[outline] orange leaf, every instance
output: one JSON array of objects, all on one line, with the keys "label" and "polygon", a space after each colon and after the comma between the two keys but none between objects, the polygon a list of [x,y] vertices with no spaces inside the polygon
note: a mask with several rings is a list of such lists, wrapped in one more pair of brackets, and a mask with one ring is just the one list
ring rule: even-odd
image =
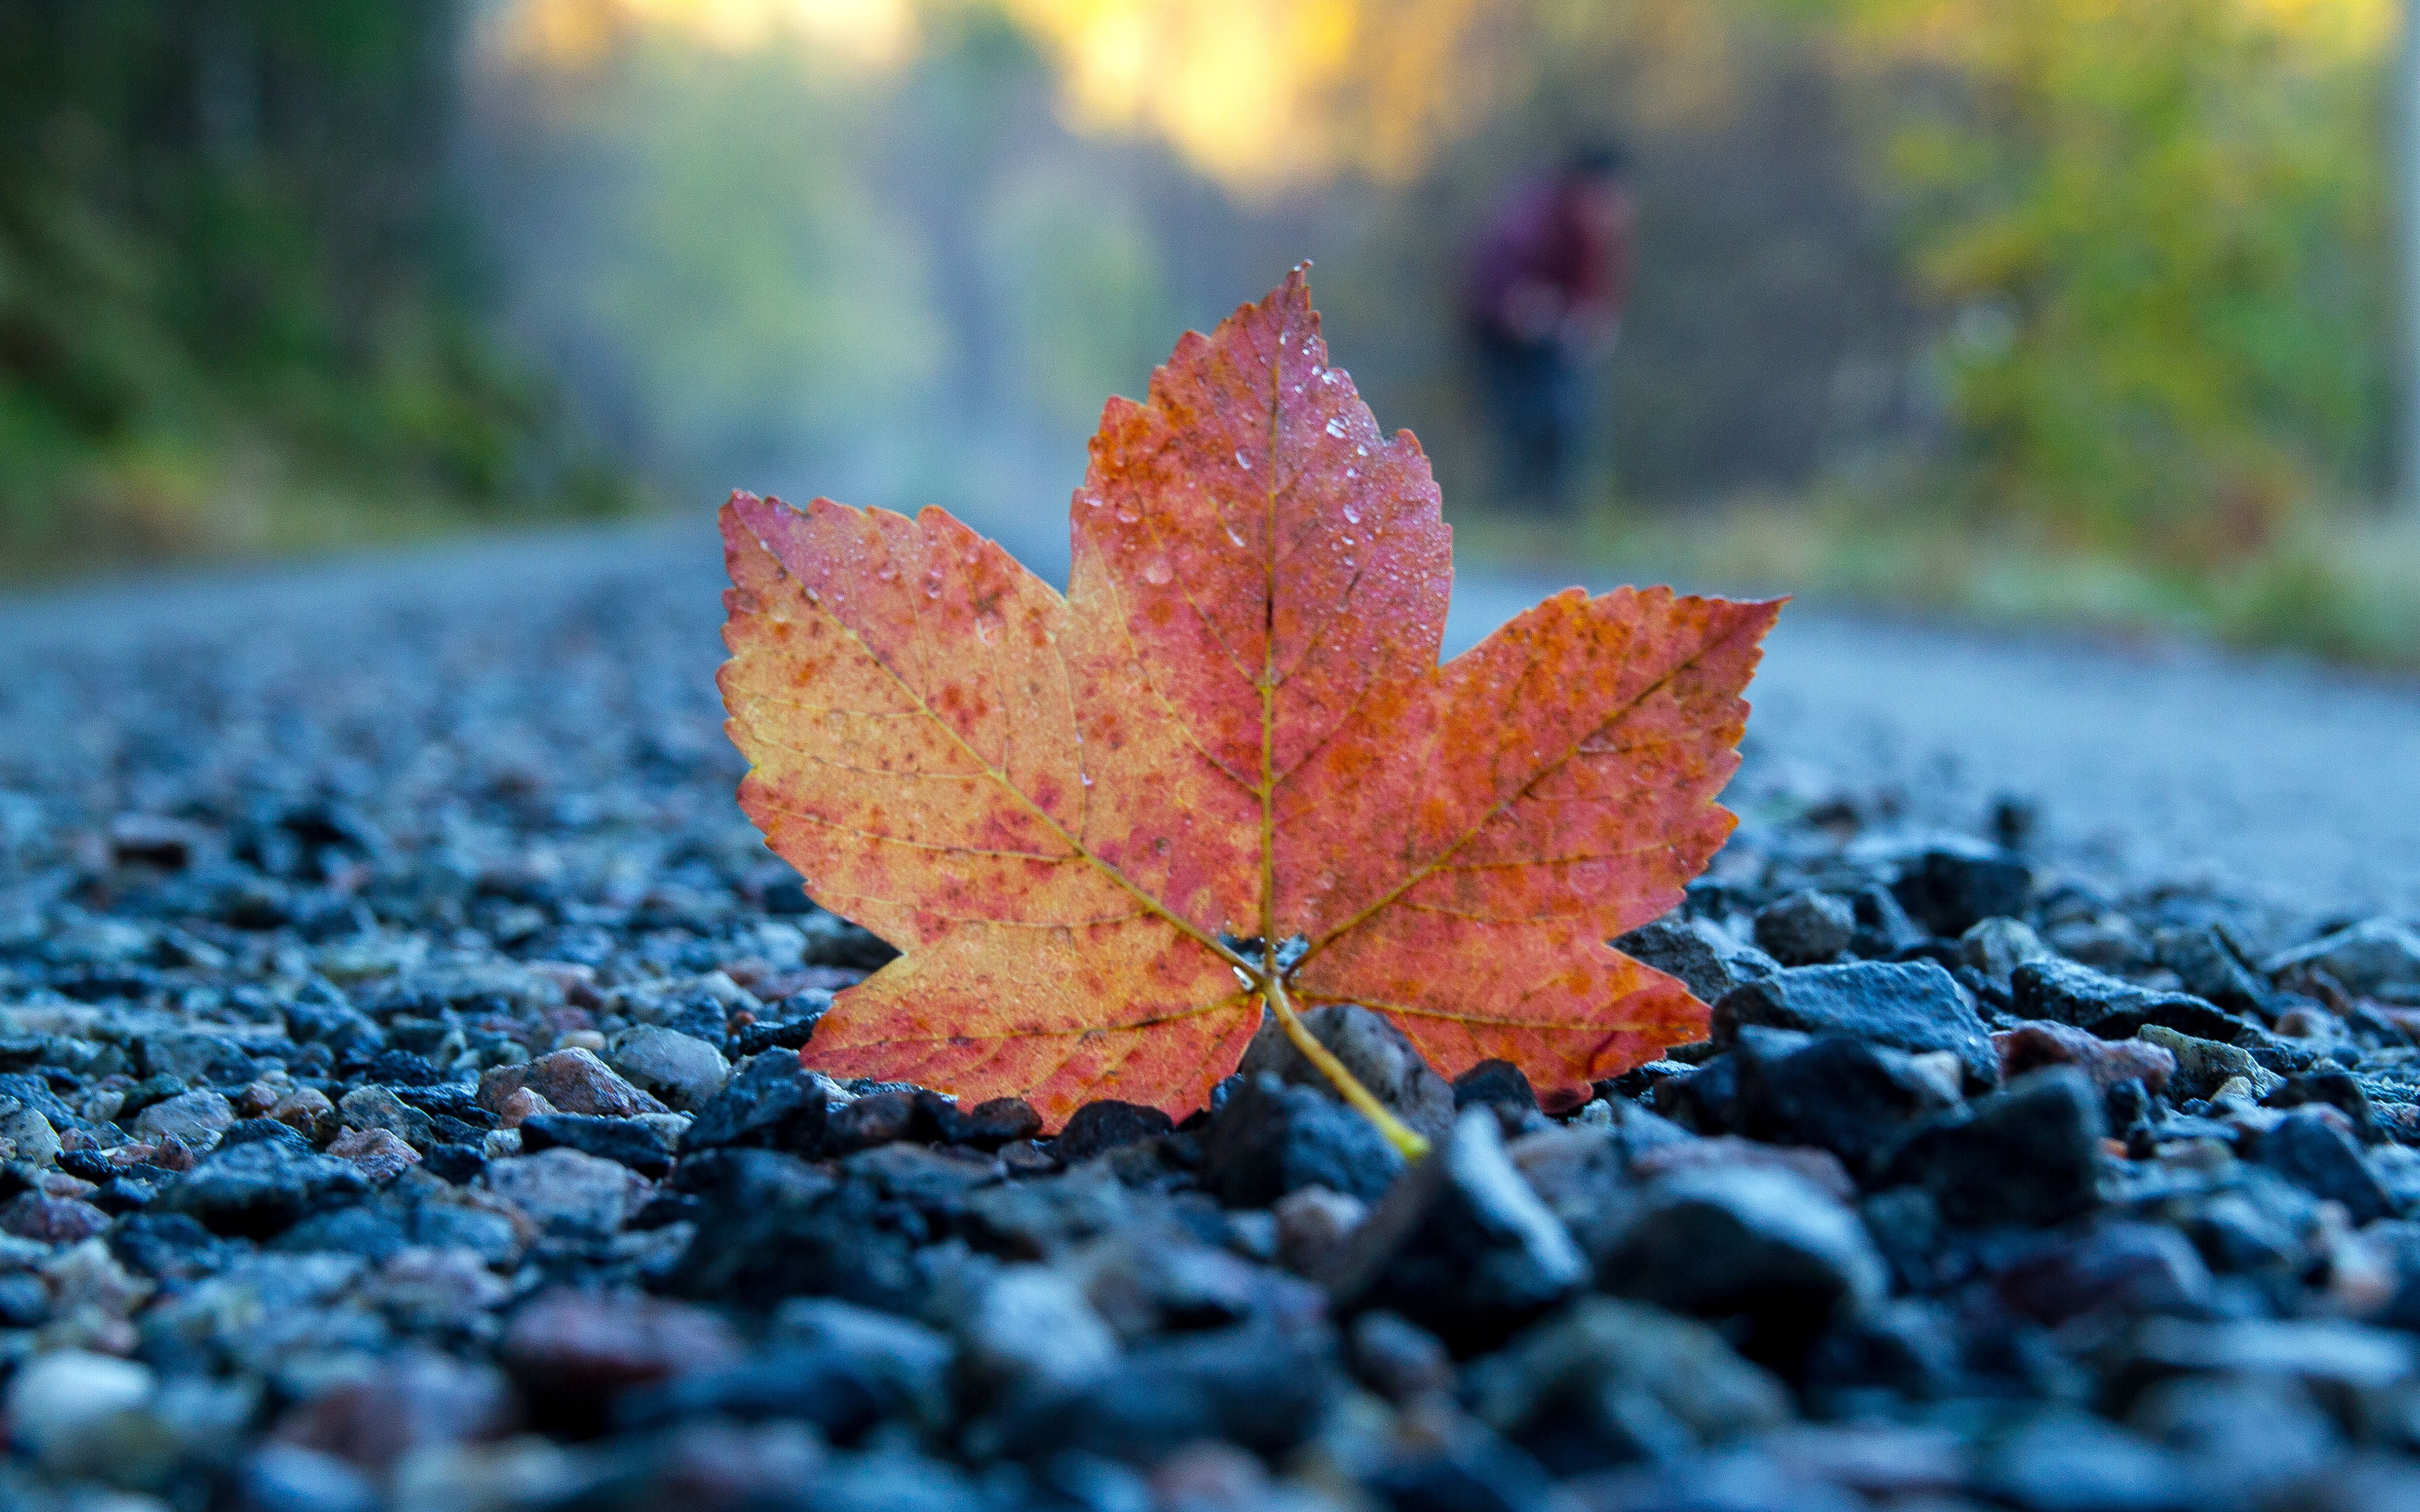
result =
[{"label": "orange leaf", "polygon": [[815,500],[803,510],[740,493],[724,507],[731,658],[720,674],[732,737],[752,764],[740,801],[818,900],[901,947],[902,957],[836,999],[804,1055],[832,1073],[909,1080],[973,1098],[1025,1096],[1054,1128],[1083,1101],[1112,1096],[1186,1115],[1234,1067],[1263,1017],[1261,980],[1307,1003],[1357,1002],[1389,1014],[1448,1075],[1501,1056],[1550,1088],[1607,1076],[1702,1031],[1707,1011],[1682,985],[1604,943],[1674,906],[1734,824],[1714,799],[1736,766],[1745,687],[1779,605],[1676,596],[1665,589],[1555,595],[1442,668],[1436,662],[1450,585],[1450,538],[1425,457],[1409,433],[1382,438],[1345,374],[1329,366],[1299,269],[1278,291],[1178,347],[1141,405],[1111,399],[1073,508],[1074,568],[1065,598],[938,508],[913,518]]}]

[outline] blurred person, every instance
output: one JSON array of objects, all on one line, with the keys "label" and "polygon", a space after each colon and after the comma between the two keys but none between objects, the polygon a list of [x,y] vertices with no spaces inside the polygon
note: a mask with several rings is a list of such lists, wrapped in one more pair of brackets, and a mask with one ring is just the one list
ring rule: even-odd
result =
[{"label": "blurred person", "polygon": [[1560,511],[1568,507],[1575,465],[1587,454],[1595,418],[1593,376],[1618,339],[1631,276],[1634,215],[1625,151],[1615,144],[1591,144],[1573,151],[1553,175],[1522,184],[1500,201],[1469,248],[1461,294],[1505,497],[1519,508]]}]

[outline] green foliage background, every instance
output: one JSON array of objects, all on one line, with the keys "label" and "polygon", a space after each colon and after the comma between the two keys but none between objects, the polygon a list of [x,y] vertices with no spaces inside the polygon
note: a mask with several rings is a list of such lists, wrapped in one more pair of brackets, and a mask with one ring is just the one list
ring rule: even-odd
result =
[{"label": "green foliage background", "polygon": [[2391,476],[2386,430],[2397,353],[2389,279],[2385,73],[2392,9],[2372,0],[1849,0],[1830,34],[1857,76],[1888,92],[1879,146],[1898,191],[1914,286],[1947,316],[1931,349],[1955,404],[1957,489],[1988,516],[2027,523],[2058,546],[2121,549],[2189,568],[2238,560],[2275,544],[2300,515],[2383,492]]},{"label": "green foliage background", "polygon": [[613,508],[623,493],[613,471],[577,443],[544,375],[509,358],[483,324],[442,189],[458,58],[458,8],[431,0],[0,0],[0,572],[12,577],[77,562],[346,538],[515,511]]},{"label": "green foliage background", "polygon": [[[873,67],[782,33],[738,49],[661,19],[717,8],[696,0],[0,0],[0,574],[119,557],[277,547],[620,506],[634,485],[702,501],[735,484],[898,504],[1061,510],[1105,393],[1137,393],[1177,329],[1207,325],[1308,255],[1332,330],[1382,417],[1419,432],[1472,538],[1559,562],[1579,537],[1705,579],[2121,623],[2180,624],[2366,656],[2420,660],[2420,532],[2389,517],[2399,367],[2390,255],[2385,81],[2399,7],[2386,0],[1342,0],[1286,13],[1352,20],[1350,67],[1258,179],[1150,126],[1071,111],[1064,37],[1120,8],[1086,0],[911,0],[913,46]],[[1460,249],[1502,193],[1577,140],[1613,133],[1634,147],[1641,276],[1603,383],[1597,501],[1619,535],[1490,517],[1487,454],[1454,291]],[[596,49],[533,63],[476,26],[535,7],[595,27]],[[1213,31],[1261,12],[1208,0],[1157,0]]]}]

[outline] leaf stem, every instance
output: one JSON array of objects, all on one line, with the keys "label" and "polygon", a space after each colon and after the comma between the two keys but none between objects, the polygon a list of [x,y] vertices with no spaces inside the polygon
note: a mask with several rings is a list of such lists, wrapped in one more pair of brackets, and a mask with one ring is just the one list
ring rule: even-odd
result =
[{"label": "leaf stem", "polygon": [[1328,1078],[1347,1103],[1368,1119],[1407,1161],[1416,1161],[1428,1154],[1429,1141],[1397,1119],[1308,1027],[1295,1011],[1285,990],[1280,972],[1256,973],[1260,989],[1294,1046]]}]

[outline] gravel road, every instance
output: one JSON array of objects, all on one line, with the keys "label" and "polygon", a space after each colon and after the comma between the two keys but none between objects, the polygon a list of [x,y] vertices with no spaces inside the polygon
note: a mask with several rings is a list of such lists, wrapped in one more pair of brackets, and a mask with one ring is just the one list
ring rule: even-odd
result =
[{"label": "gravel road", "polygon": [[[2042,637],[1991,637],[1799,607],[1786,613],[1755,687],[1750,767],[1734,795],[1747,810],[1785,810],[1837,796],[1899,806],[1907,822],[1972,829],[1995,796],[2017,795],[2037,806],[2045,853],[2121,882],[2152,878],[2206,881],[2298,914],[2420,913],[2420,685],[2342,673],[2285,658],[2252,659],[2171,646],[2117,646]],[[105,675],[111,659],[222,637],[301,633],[298,653],[323,655],[383,611],[408,606],[418,623],[561,600],[604,579],[658,579],[665,591],[663,626],[706,679],[714,663],[719,562],[710,526],[691,522],[492,541],[325,564],[151,578],[0,599],[0,732],[36,741],[54,701],[11,700],[10,690],[71,653],[80,675]],[[1457,651],[1555,586],[1465,568],[1459,581],[1448,648]],[[1056,520],[976,519],[1041,572],[1063,581],[1065,547]]]},{"label": "gravel road", "polygon": [[[1749,822],[1683,907],[1617,942],[1710,1004],[1703,1035],[1589,1085],[1538,1088],[1510,1061],[1433,1067],[1378,1013],[1324,1008],[1311,1030],[1435,1151],[1413,1165],[1268,1029],[1199,1111],[1090,1101],[1056,1128],[1021,1097],[829,1076],[812,1065],[821,1015],[893,952],[807,900],[731,800],[741,760],[715,728],[719,565],[707,520],[690,520],[226,575],[129,580],[0,601],[0,1507],[43,1512],[1401,1512],[2073,1510],[2339,1512],[2420,1505],[2420,933],[2378,917],[2312,938],[2328,918],[2420,909],[2415,692],[2292,665],[1978,638],[1795,609],[1776,637],[1736,802]],[[1456,648],[1552,586],[1470,572],[1461,585]],[[2034,856],[1905,830],[1977,828],[2012,795],[2038,805]]]}]

